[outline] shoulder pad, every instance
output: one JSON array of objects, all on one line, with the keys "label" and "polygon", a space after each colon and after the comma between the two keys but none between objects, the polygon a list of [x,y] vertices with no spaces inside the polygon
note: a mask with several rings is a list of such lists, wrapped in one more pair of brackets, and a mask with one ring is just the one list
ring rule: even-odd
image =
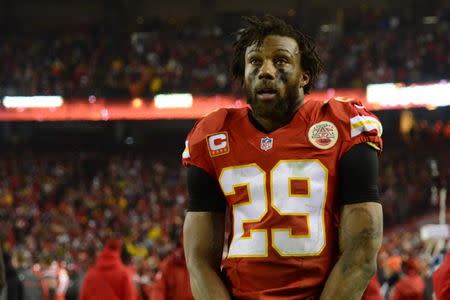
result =
[{"label": "shoulder pad", "polygon": [[367,111],[363,104],[359,101],[355,99],[349,98],[340,97],[336,97],[325,101],[324,105],[328,106],[328,107],[337,117],[342,118],[346,121],[348,121],[348,118],[354,115],[359,114],[358,111],[362,112]]},{"label": "shoulder pad", "polygon": [[204,117],[198,120],[191,132],[190,140],[190,144],[192,145],[204,140],[207,135],[217,132],[221,131],[224,126],[225,121],[228,115],[228,109],[224,108],[221,108],[210,113]]},{"label": "shoulder pad", "polygon": [[338,98],[333,98],[328,100],[324,102],[324,106],[336,117],[341,120],[347,123],[349,119],[359,115],[364,115],[373,116],[373,114],[367,110],[363,104],[359,100],[350,98],[336,97]]},{"label": "shoulder pad", "polygon": [[336,121],[342,125],[345,132],[348,132],[348,137],[351,139],[362,133],[374,130],[377,136],[381,136],[382,132],[382,126],[378,118],[365,108],[363,104],[358,100],[349,98],[337,97],[324,102],[324,107],[327,111]]}]

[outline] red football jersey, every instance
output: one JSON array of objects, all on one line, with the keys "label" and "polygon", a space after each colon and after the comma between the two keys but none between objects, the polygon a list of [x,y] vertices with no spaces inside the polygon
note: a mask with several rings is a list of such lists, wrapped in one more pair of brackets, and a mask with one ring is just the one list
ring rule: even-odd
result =
[{"label": "red football jersey", "polygon": [[270,133],[264,133],[256,129],[249,120],[247,108],[217,110],[197,122],[188,137],[182,160],[185,166],[193,165],[201,168],[217,179],[226,197],[232,221],[227,258],[223,262],[224,279],[235,299],[314,299],[319,297],[328,275],[337,260],[339,251],[338,244],[339,204],[335,199],[337,180],[336,166],[341,157],[353,146],[360,143],[368,143],[381,151],[382,145],[381,137],[382,127],[377,118],[356,101],[336,98],[325,101],[309,101],[300,108],[290,123]]}]

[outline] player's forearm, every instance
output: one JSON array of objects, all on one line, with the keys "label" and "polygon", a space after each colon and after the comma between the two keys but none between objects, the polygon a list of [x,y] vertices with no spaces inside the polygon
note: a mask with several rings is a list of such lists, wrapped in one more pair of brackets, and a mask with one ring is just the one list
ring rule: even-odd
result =
[{"label": "player's forearm", "polygon": [[190,277],[190,284],[194,298],[198,300],[226,300],[230,299],[229,293],[219,275],[223,249],[224,225],[224,213],[200,212],[189,212],[186,216],[184,227],[184,246],[186,261]]},{"label": "player's forearm", "polygon": [[371,278],[376,273],[376,257],[370,258],[364,261],[357,258],[359,256],[349,251],[349,253],[344,253],[338,261],[327,280],[325,287],[321,295],[321,300],[345,300],[360,300]]},{"label": "player's forearm", "polygon": [[193,295],[196,300],[213,300],[217,299],[220,300],[224,300],[231,299],[229,293],[220,277],[219,272],[210,266],[206,261],[196,260],[188,265],[190,277],[190,282]]},{"label": "player's forearm", "polygon": [[383,232],[382,211],[381,205],[377,203],[370,202],[366,203],[353,204],[344,206],[341,215],[341,223],[339,231],[339,239],[341,252],[341,256],[328,278],[324,289],[321,296],[321,300],[333,299],[334,300],[353,300],[360,299],[366,288],[377,267],[376,263],[377,255],[381,245]]}]

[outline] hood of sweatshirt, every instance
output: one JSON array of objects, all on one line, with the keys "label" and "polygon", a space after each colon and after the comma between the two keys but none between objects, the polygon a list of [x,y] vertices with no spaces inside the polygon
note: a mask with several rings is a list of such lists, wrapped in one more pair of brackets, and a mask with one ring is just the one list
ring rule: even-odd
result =
[{"label": "hood of sweatshirt", "polygon": [[95,268],[98,269],[105,270],[112,269],[116,269],[124,266],[120,258],[120,253],[118,250],[106,248],[98,255],[95,265]]}]

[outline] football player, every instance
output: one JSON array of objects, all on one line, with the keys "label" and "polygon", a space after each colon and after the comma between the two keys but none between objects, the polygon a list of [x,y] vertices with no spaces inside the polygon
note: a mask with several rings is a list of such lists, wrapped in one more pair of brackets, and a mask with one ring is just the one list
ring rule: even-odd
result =
[{"label": "football player", "polygon": [[[198,121],[188,136],[182,162],[187,166],[187,183],[191,200],[184,224],[185,250],[192,291],[196,299],[360,299],[376,268],[376,258],[382,239],[382,211],[377,188],[378,156],[382,148],[380,121],[356,100],[338,98],[304,103],[304,95],[309,92],[320,70],[321,63],[312,40],[278,18],[267,16],[246,18],[247,25],[237,33],[232,68],[235,77],[242,82],[250,108],[220,109]],[[228,211],[231,221],[227,257],[222,261],[226,215]]]}]

